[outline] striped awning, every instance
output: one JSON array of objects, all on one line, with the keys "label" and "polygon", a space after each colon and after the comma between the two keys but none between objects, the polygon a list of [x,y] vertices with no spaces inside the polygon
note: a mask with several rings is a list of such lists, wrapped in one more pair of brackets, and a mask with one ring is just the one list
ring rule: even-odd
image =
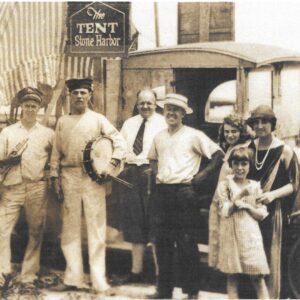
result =
[{"label": "striped awning", "polygon": [[94,59],[90,57],[70,56],[64,53],[64,49],[66,42],[66,18],[67,2],[0,2],[0,104],[5,105],[10,104],[18,91],[24,87],[29,86],[37,87],[38,83],[46,84],[52,87],[55,87],[59,79],[93,77]]}]

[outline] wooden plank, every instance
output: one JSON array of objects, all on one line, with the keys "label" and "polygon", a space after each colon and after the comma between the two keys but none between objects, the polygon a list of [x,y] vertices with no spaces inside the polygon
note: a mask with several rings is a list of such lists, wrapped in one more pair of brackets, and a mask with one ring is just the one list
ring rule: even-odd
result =
[{"label": "wooden plank", "polygon": [[[234,40],[234,3],[230,2],[221,2],[217,3],[210,3],[210,9],[209,32],[209,41],[215,41]],[[226,28],[227,34],[224,34]]]},{"label": "wooden plank", "polygon": [[120,102],[121,80],[121,59],[108,59],[106,69],[106,92],[105,90],[106,96],[106,116],[110,121],[113,124],[119,128],[120,123],[119,119],[120,110],[119,112],[120,106]]},{"label": "wooden plank", "polygon": [[53,93],[53,95],[51,100],[49,103],[43,119],[41,123],[46,126],[48,124],[49,118],[54,108],[57,103],[60,96],[65,86],[65,83],[63,79],[60,79]]},{"label": "wooden plank", "polygon": [[[193,42],[198,42],[199,40],[199,3],[196,2],[192,3],[185,3],[179,2],[178,7],[178,44],[188,43]],[[186,35],[190,35],[187,39]]]},{"label": "wooden plank", "polygon": [[173,71],[172,69],[168,69],[164,70],[159,69],[157,70],[152,70],[151,73],[151,87],[153,88],[161,86],[165,86],[166,88],[166,93],[169,93],[174,92],[174,87],[172,87],[171,82],[174,81],[174,76]]},{"label": "wooden plank", "polygon": [[103,74],[104,70],[103,69],[103,59],[101,58],[94,58],[94,70],[93,91],[93,110],[100,113],[105,114],[104,96],[103,89]]},{"label": "wooden plank", "polygon": [[218,53],[214,53],[203,51],[184,50],[186,51],[173,51],[161,53],[150,53],[145,55],[135,56],[124,60],[123,67],[125,69],[154,69],[187,68],[233,68],[238,67],[242,64],[243,66],[248,68],[254,67],[254,64],[244,61],[234,57]]},{"label": "wooden plank", "polygon": [[151,82],[151,75],[150,70],[144,70],[146,69],[138,70],[123,70],[122,79],[123,84],[122,85],[123,89],[121,106],[122,110],[120,121],[122,123],[127,119],[132,116],[136,102],[136,95],[138,91],[142,88],[146,86],[150,86]]},{"label": "wooden plank", "polygon": [[183,3],[179,3],[178,8],[178,43],[180,44],[196,42],[218,41],[229,40],[234,40],[235,36],[235,32],[234,25],[235,27],[234,11],[235,7],[233,2],[216,2],[212,3],[208,2],[185,2]]},{"label": "wooden plank", "polygon": [[141,69],[136,69],[132,70],[123,70],[123,92],[122,97],[123,101],[121,122],[123,122],[127,119],[132,116],[136,102],[136,95],[139,90],[145,87],[156,88],[154,87],[165,86],[166,88],[166,93],[174,92],[174,88],[171,84],[174,80],[174,75],[172,69],[158,69],[154,70],[144,69],[140,70]]},{"label": "wooden plank", "polygon": [[211,7],[209,3],[201,3],[203,2],[199,3],[199,42],[205,42],[210,41],[210,9]]}]

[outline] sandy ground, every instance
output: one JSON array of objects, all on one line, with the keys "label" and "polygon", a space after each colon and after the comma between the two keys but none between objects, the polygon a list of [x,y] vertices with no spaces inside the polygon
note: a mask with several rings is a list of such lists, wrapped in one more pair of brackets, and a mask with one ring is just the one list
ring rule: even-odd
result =
[{"label": "sandy ground", "polygon": [[[115,295],[113,296],[95,295],[87,293],[60,293],[45,291],[43,291],[43,295],[41,299],[54,300],[59,300],[96,299],[146,299],[150,295],[155,293],[155,287],[151,285],[124,285],[113,288]],[[227,295],[223,294],[200,291],[198,295],[198,299],[227,299]],[[175,288],[173,295],[173,299],[187,299],[187,295],[181,293],[181,289]]]}]

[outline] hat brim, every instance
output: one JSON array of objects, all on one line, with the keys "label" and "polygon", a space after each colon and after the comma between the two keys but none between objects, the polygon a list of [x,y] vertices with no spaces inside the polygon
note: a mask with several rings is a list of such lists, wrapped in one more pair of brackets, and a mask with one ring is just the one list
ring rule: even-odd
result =
[{"label": "hat brim", "polygon": [[39,104],[40,106],[42,102],[42,99],[37,95],[33,94],[29,94],[24,96],[20,99],[19,98],[19,103],[21,103],[21,104],[28,101],[33,101]]},{"label": "hat brim", "polygon": [[274,116],[269,116],[262,114],[257,114],[254,116],[249,117],[246,121],[246,123],[250,125],[251,124],[256,120],[261,119],[265,119],[271,121],[275,121],[278,119]]},{"label": "hat brim", "polygon": [[169,104],[174,105],[180,107],[185,110],[186,114],[192,114],[193,112],[193,110],[188,106],[186,106],[180,102],[176,101],[177,100],[173,100],[167,99],[169,100],[156,101],[156,105],[162,108],[164,108],[165,103],[166,104]]}]

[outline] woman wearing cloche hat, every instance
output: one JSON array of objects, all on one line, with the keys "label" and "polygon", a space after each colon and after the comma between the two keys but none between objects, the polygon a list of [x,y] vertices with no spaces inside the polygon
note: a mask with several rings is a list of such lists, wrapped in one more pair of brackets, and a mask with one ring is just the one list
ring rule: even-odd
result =
[{"label": "woman wearing cloche hat", "polygon": [[298,167],[296,158],[291,148],[273,134],[273,132],[276,128],[277,119],[274,112],[271,107],[264,105],[260,105],[253,110],[247,122],[256,133],[256,139],[251,142],[249,146],[255,153],[254,166],[249,174],[249,178],[260,182],[264,193],[257,198],[257,202],[267,205],[269,214],[260,224],[267,256],[269,261],[271,273],[268,287],[269,291],[270,297],[276,299],[288,297],[287,280],[283,278],[287,277],[287,239],[286,229],[288,222],[288,215],[292,207],[298,184],[297,180],[298,176]]}]

